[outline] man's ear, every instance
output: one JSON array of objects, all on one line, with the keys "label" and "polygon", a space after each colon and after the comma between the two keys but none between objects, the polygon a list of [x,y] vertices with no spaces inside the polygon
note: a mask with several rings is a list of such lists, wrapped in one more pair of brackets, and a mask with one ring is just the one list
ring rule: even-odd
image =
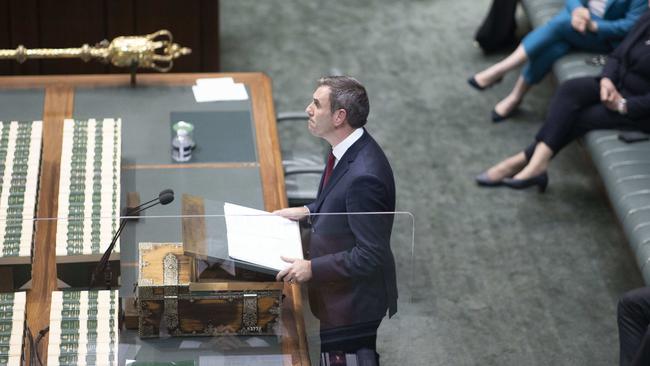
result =
[{"label": "man's ear", "polygon": [[347,119],[347,111],[344,109],[339,109],[334,112],[334,123],[335,127],[339,127],[342,126]]}]

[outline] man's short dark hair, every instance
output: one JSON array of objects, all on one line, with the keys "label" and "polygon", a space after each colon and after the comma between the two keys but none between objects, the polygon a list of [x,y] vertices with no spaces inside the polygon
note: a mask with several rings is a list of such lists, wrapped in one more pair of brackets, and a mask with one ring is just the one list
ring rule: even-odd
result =
[{"label": "man's short dark hair", "polygon": [[327,76],[319,79],[318,83],[318,87],[325,86],[329,87],[330,91],[330,102],[332,114],[339,109],[343,109],[346,111],[348,124],[354,128],[360,128],[366,124],[369,111],[369,100],[365,88],[360,82],[353,78],[348,76]]}]

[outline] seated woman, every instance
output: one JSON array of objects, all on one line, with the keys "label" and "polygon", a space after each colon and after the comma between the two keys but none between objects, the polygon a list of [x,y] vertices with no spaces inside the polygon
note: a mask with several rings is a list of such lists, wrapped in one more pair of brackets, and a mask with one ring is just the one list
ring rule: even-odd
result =
[{"label": "seated woman", "polygon": [[551,69],[554,62],[574,48],[601,53],[610,53],[625,36],[644,11],[648,8],[645,0],[566,0],[566,8],[545,24],[529,33],[513,53],[503,60],[471,77],[468,82],[471,86],[479,90],[483,90],[501,80],[505,74],[528,61],[510,94],[500,101],[492,111],[492,121],[498,122],[510,117],[531,86],[539,82]]},{"label": "seated woman", "polygon": [[546,120],[536,136],[535,141],[523,151],[502,161],[475,178],[480,186],[495,186],[504,185],[511,188],[520,189],[537,185],[543,193],[548,183],[547,168],[551,158],[569,143],[589,131],[599,129],[635,129],[650,132],[650,12],[646,12],[638,21],[629,34],[608,58],[601,77],[586,77],[569,80],[560,86],[551,103]]}]

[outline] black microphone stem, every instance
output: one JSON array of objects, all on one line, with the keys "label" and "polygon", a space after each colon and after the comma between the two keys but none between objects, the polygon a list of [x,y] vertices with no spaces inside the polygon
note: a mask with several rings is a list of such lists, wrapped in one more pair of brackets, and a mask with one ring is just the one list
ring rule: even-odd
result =
[{"label": "black microphone stem", "polygon": [[[95,285],[97,281],[97,277],[101,274],[105,272],[110,256],[113,250],[114,246],[122,231],[126,225],[127,221],[126,219],[122,219],[119,227],[114,236],[114,238],[107,249],[103,254],[96,267],[93,273],[91,281],[91,287]],[[108,289],[110,289],[110,281],[106,284]]]},{"label": "black microphone stem", "polygon": [[103,254],[96,266],[91,279],[91,288],[97,283],[97,278],[100,274],[104,274],[104,278],[107,289],[110,289],[110,283],[112,279],[106,275],[106,270],[110,256],[116,243],[128,221],[127,216],[132,216],[159,204],[165,205],[173,201],[173,191],[170,189],[166,189],[160,193],[158,197],[137,206],[132,210],[126,209],[126,217],[121,218],[120,225],[107,249]]},{"label": "black microphone stem", "polygon": [[143,207],[135,211],[131,212],[127,212],[127,218],[147,209],[155,206],[161,203],[157,202],[156,202],[144,207]]},{"label": "black microphone stem", "polygon": [[[141,207],[145,205],[155,201],[159,199],[158,197],[149,201],[142,203],[139,205],[133,208],[131,208],[131,210],[140,208]],[[130,210],[127,207],[127,214],[128,214]]]},{"label": "black microphone stem", "polygon": [[[97,281],[97,277],[102,273],[104,273],[108,264],[110,256],[116,243],[122,232],[125,227],[128,220],[126,218],[122,218],[118,229],[114,235],[113,239],[105,252],[104,252],[93,273],[93,277],[91,280],[91,286],[95,285]],[[141,207],[133,212],[128,213],[129,215],[133,215],[145,210],[160,203],[156,202],[145,207]],[[106,285],[108,290],[110,288],[110,283],[108,279]],[[154,199],[146,203],[152,202],[158,200],[158,198]]]}]

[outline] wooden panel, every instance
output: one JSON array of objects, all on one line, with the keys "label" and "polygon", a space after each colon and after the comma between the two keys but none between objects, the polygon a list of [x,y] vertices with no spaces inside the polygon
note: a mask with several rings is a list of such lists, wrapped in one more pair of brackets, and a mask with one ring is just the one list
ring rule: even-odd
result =
[{"label": "wooden panel", "polygon": [[[10,5],[9,0],[0,0],[0,48],[7,49],[12,47],[11,42],[11,38]],[[10,74],[12,71],[12,63],[9,61],[0,61],[0,74]]]},{"label": "wooden panel", "polygon": [[174,35],[174,42],[178,43],[193,50],[193,54],[179,59],[174,62],[173,72],[181,72],[201,70],[200,57],[199,58],[201,48],[200,37],[200,3],[197,1],[166,1],[162,2],[159,0],[137,0],[135,3],[135,34],[146,34],[154,32],[161,29],[167,29]]},{"label": "wooden panel", "polygon": [[[108,0],[106,3],[106,31],[105,38],[110,41],[119,36],[132,35],[137,35],[135,32],[135,20],[134,11],[135,1],[131,0]],[[110,65],[108,65],[108,69],[109,73],[123,73],[128,72],[127,70]]]},{"label": "wooden panel", "polygon": [[215,291],[241,291],[254,290],[258,291],[283,290],[283,283],[279,282],[243,282],[235,281],[233,282],[194,282],[189,285],[190,292]]},{"label": "wooden panel", "polygon": [[201,197],[187,194],[183,194],[182,199],[182,240],[185,253],[196,258],[207,259],[207,249],[205,216],[205,210],[204,199]]},{"label": "wooden panel", "polygon": [[[40,0],[40,31],[41,47],[56,48],[79,47],[84,44],[94,45],[106,38],[106,19],[104,5],[104,1],[72,0],[67,0],[64,7],[60,0]],[[95,61],[84,62],[78,59],[63,59],[59,60],[41,60],[41,74],[80,74],[103,73],[107,71],[107,66]]]},{"label": "wooden panel", "polygon": [[201,71],[206,72],[215,72],[220,69],[219,60],[220,51],[219,28],[219,5],[218,1],[210,0],[202,0],[200,13],[201,15],[201,48],[200,53]]},{"label": "wooden panel", "polygon": [[[127,192],[126,197],[126,202],[127,214],[130,216],[134,216],[130,212],[134,210],[136,207],[140,205],[140,197],[138,192]],[[134,215],[138,215],[140,214],[136,214]]]},{"label": "wooden panel", "polygon": [[4,266],[0,268],[0,288],[2,292],[13,292],[14,288],[13,269],[8,267]]},{"label": "wooden panel", "polygon": [[302,314],[303,311],[300,285],[285,283],[285,287],[283,293],[285,297],[282,310],[282,318],[284,326],[283,330],[282,349],[283,353],[292,356],[289,358],[285,358],[284,366],[310,365],[305,329],[304,318]]},{"label": "wooden panel", "polygon": [[[8,48],[14,49],[21,44],[29,48],[41,47],[39,37],[40,32],[38,0],[10,0],[10,25],[11,43]],[[19,64],[15,61],[1,61],[11,63],[14,74],[36,74],[40,73],[40,61],[32,61]]]},{"label": "wooden panel", "polygon": [[134,10],[135,2],[131,0],[110,0],[106,2],[106,16],[107,20],[106,27],[106,35],[107,39],[111,40],[116,37],[127,35],[133,35],[135,30],[135,19]]},{"label": "wooden panel", "polygon": [[[46,89],[44,106],[43,127],[43,143],[37,218],[49,218],[56,217],[58,208],[57,200],[58,194],[62,134],[64,118],[71,118],[73,106],[73,89],[69,86],[51,86]],[[27,303],[27,322],[30,329],[36,333],[48,325],[50,308],[51,292],[57,289],[55,257],[56,221],[52,220],[41,220],[36,223],[36,228],[32,274],[32,289],[28,292]],[[47,349],[47,337],[44,345],[43,349]]]}]

